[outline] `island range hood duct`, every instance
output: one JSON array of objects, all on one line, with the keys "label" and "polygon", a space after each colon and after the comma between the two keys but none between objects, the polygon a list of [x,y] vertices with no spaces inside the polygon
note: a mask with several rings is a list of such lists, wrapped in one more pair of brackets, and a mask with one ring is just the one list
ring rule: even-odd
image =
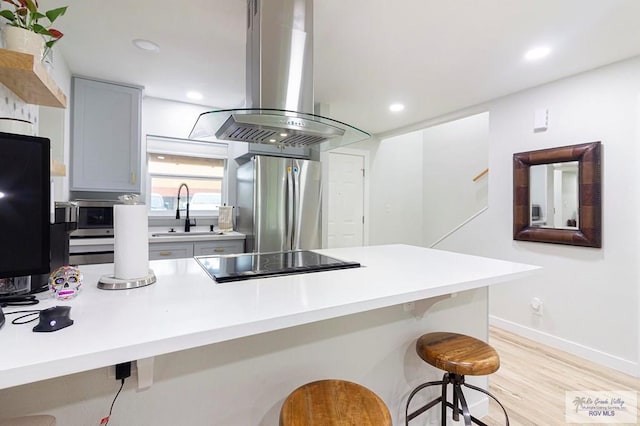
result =
[{"label": "island range hood duct", "polygon": [[313,114],[313,0],[248,0],[246,71],[246,108],[209,111],[201,114],[191,132],[190,139],[206,139],[236,141],[284,146],[307,147],[322,151],[343,146],[369,138],[369,134],[345,123]]}]

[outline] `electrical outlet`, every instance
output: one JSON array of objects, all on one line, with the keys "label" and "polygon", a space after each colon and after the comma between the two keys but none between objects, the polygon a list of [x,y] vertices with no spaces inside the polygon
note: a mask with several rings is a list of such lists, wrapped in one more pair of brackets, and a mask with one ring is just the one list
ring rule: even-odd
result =
[{"label": "electrical outlet", "polygon": [[543,316],[543,302],[540,298],[536,297],[533,297],[530,303],[530,306],[534,315],[541,316]]},{"label": "electrical outlet", "polygon": [[[107,377],[112,380],[116,380],[116,365],[112,365],[107,367]],[[131,376],[137,375],[137,364],[134,360],[131,363]]]},{"label": "electrical outlet", "polygon": [[122,380],[127,378],[131,376],[132,362],[124,362],[126,363],[121,363],[116,365],[116,380]]}]

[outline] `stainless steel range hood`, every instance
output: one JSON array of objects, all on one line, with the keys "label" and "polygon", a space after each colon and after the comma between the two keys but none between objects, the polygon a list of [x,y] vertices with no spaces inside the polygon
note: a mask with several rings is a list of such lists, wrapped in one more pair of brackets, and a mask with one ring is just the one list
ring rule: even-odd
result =
[{"label": "stainless steel range hood", "polygon": [[321,151],[335,148],[370,138],[369,134],[352,126],[333,119],[314,114],[313,83],[313,0],[248,0],[247,39],[246,100],[247,108],[210,111],[200,115],[190,135],[190,139],[216,139],[283,146],[306,147]]}]

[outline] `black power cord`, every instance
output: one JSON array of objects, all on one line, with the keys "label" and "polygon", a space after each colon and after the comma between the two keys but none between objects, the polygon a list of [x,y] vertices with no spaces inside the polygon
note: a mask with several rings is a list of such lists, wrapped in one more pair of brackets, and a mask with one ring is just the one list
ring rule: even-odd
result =
[{"label": "black power cord", "polygon": [[13,295],[9,296],[0,296],[0,307],[13,306],[21,306],[34,305],[39,303],[39,300],[37,300],[35,295]]},{"label": "black power cord", "polygon": [[23,310],[19,311],[6,312],[3,314],[7,315],[20,314],[25,314],[13,319],[11,323],[16,325],[25,324],[39,319],[39,315],[42,310]]},{"label": "black power cord", "polygon": [[103,418],[100,423],[101,426],[104,425],[104,426],[108,425],[113,409],[115,403],[124,386],[125,379],[131,376],[131,362],[124,362],[116,365],[116,380],[121,380],[121,384],[119,389],[114,398],[111,404],[108,416]]},{"label": "black power cord", "polygon": [[121,385],[112,402],[110,408],[109,415],[101,420],[100,425],[108,425],[112,412],[115,402],[123,388],[125,382],[125,378],[121,379]]}]

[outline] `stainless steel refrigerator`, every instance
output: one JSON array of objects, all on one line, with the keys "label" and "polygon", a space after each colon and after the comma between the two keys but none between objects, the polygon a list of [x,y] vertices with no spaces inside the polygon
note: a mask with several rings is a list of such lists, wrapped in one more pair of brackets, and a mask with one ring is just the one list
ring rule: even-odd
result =
[{"label": "stainless steel refrigerator", "polygon": [[320,162],[287,158],[264,156],[254,156],[250,161],[240,166],[237,172],[237,205],[238,209],[237,228],[239,232],[246,234],[246,251],[260,253],[321,248],[321,199],[322,191]]}]

